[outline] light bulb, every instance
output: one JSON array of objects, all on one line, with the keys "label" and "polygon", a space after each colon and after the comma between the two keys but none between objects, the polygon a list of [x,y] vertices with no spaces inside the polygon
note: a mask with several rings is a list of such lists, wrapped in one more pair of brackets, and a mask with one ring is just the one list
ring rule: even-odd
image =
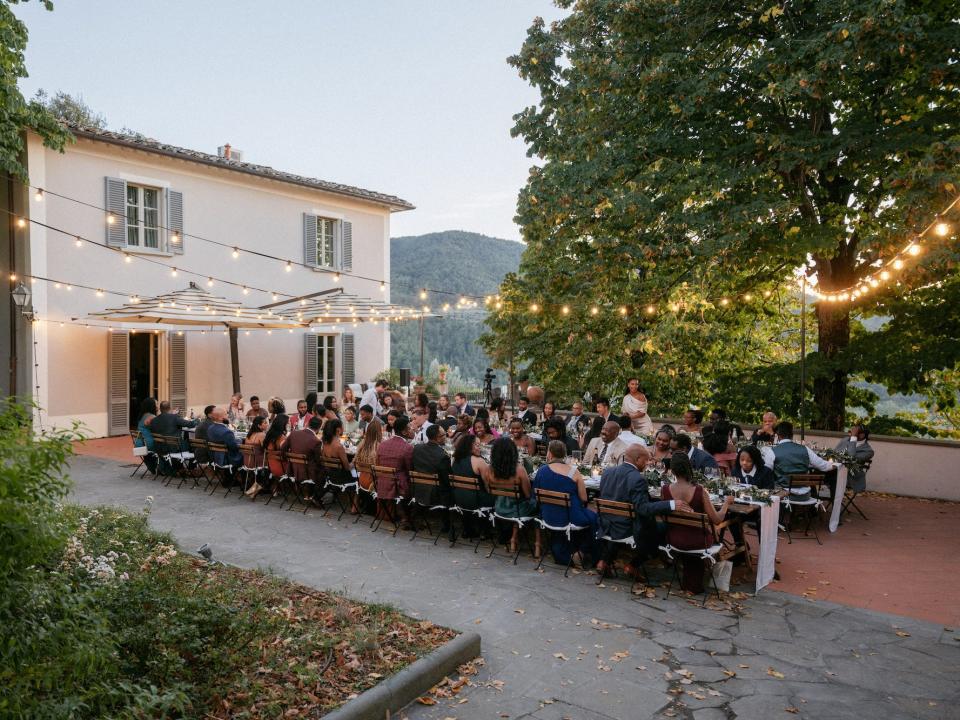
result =
[{"label": "light bulb", "polygon": [[131,303],[135,304],[139,303],[140,299],[137,295],[135,295],[130,298],[131,302]]},{"label": "light bulb", "polygon": [[564,315],[568,315],[570,311],[570,310],[569,306],[565,305],[564,305],[561,310]]},{"label": "light bulb", "polygon": [[654,305],[648,305],[646,309],[647,313],[650,314],[654,314],[656,309]]},{"label": "light bulb", "polygon": [[386,286],[384,282],[382,281],[381,280],[379,288],[381,292],[384,292],[386,288]]},{"label": "light bulb", "polygon": [[449,303],[444,303],[443,308],[444,311],[449,311],[450,307]]},{"label": "light bulb", "polygon": [[171,241],[176,244],[180,242],[180,238],[178,233],[174,232],[171,237]]},{"label": "light bulb", "polygon": [[908,254],[912,256],[916,256],[920,254],[922,250],[921,246],[916,243],[911,243],[907,249]]},{"label": "light bulb", "polygon": [[22,217],[17,219],[17,224],[19,228],[22,228],[26,226],[26,220]]},{"label": "light bulb", "polygon": [[334,283],[338,283],[340,280],[340,273],[338,272],[336,273],[335,273],[333,277],[333,281]]},{"label": "light bulb", "polygon": [[36,201],[42,201],[44,197],[44,193],[43,189],[39,188],[36,191],[34,196]]},{"label": "light bulb", "polygon": [[132,256],[126,253],[124,259],[126,263],[131,263],[132,261]]},{"label": "light bulb", "polygon": [[877,279],[875,278],[870,278],[869,281],[869,285],[873,288],[874,288],[878,287],[879,283]]},{"label": "light bulb", "polygon": [[293,268],[292,262],[291,261],[287,261],[286,266],[286,270],[287,272],[291,272]]},{"label": "light bulb", "polygon": [[762,293],[765,298],[769,298],[771,296],[772,292],[770,290],[766,290]]},{"label": "light bulb", "polygon": [[938,236],[943,237],[947,236],[950,232],[950,226],[946,221],[940,220],[934,225],[934,231]]},{"label": "light bulb", "polygon": [[498,301],[495,305],[495,308],[499,310],[500,309],[502,308],[502,302]]},{"label": "light bulb", "polygon": [[535,313],[539,311],[539,307],[536,303],[532,303],[530,306],[530,311]]},{"label": "light bulb", "polygon": [[275,292],[273,295],[272,293],[272,299],[274,302],[278,301],[278,296]]},{"label": "light bulb", "polygon": [[238,248],[234,247],[232,252],[232,256],[234,259],[238,259],[240,257],[240,253]]},{"label": "light bulb", "polygon": [[171,275],[172,277],[176,277],[177,275],[177,270],[176,268],[172,268],[171,271]]},{"label": "light bulb", "polygon": [[591,316],[592,315],[597,315],[599,311],[598,307],[594,306],[590,309]]},{"label": "light bulb", "polygon": [[249,292],[248,288],[244,286],[242,289],[243,294],[245,295],[249,294]]},{"label": "light bulb", "polygon": [[16,281],[17,277],[18,276],[14,273],[11,273],[9,277],[10,281]]},{"label": "light bulb", "polygon": [[114,213],[109,213],[107,217],[107,223],[111,225],[115,223],[116,220],[113,214]]},{"label": "light bulb", "polygon": [[79,248],[83,245],[81,238],[78,235],[75,240],[75,246]]},{"label": "light bulb", "polygon": [[628,310],[625,306],[621,306],[619,309],[619,313],[623,316],[627,315]]},{"label": "light bulb", "polygon": [[729,303],[730,302],[728,298],[721,298],[720,303],[723,306],[727,306]]},{"label": "light bulb", "polygon": [[748,302],[752,300],[752,295],[748,293],[744,295],[744,300]]},{"label": "light bulb", "polygon": [[208,279],[207,283],[208,287],[212,287],[214,283],[213,278],[208,278]]},{"label": "light bulb", "polygon": [[892,267],[897,270],[899,270],[903,268],[904,264],[903,260],[898,258],[892,263]]},{"label": "light bulb", "polygon": [[102,289],[97,289],[96,292],[97,297],[102,297],[103,295],[104,294]]},{"label": "light bulb", "polygon": [[890,271],[884,270],[880,272],[880,279],[884,281],[888,280],[891,276],[889,272]]},{"label": "light bulb", "polygon": [[421,300],[426,299],[427,297],[427,291],[423,288],[420,292],[419,296]]}]

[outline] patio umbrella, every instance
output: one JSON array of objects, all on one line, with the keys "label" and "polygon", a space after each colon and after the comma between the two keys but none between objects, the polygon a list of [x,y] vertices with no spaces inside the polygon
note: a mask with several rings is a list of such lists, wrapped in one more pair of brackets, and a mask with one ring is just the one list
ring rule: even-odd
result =
[{"label": "patio umbrella", "polygon": [[250,308],[234,301],[213,295],[191,281],[187,288],[162,295],[132,301],[121,306],[90,314],[90,316],[111,321],[144,324],[159,324],[175,326],[193,326],[226,327],[229,331],[233,392],[240,392],[240,380],[237,341],[238,328],[302,328],[306,325],[299,320],[269,309]]}]

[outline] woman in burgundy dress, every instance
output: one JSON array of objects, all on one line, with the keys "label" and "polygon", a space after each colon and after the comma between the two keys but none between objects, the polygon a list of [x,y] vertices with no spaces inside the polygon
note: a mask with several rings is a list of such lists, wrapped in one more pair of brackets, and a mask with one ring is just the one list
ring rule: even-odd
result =
[{"label": "woman in burgundy dress", "polygon": [[[714,508],[707,492],[693,480],[693,470],[686,452],[677,452],[672,455],[670,462],[670,469],[676,480],[675,484],[663,486],[661,493],[662,499],[684,501],[691,507],[694,512],[705,513],[713,524],[721,523],[734,499],[728,495],[719,511]],[[704,532],[698,527],[676,526],[670,525],[667,532],[667,540],[670,545],[682,550],[695,550],[709,548],[717,542],[710,531]],[[681,565],[681,588],[695,594],[703,593],[704,560],[698,556],[682,554],[678,558]]]}]

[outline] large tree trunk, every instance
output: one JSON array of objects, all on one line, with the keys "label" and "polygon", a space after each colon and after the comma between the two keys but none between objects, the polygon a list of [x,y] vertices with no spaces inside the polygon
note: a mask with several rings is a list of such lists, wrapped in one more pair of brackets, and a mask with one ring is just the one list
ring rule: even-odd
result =
[{"label": "large tree trunk", "polygon": [[[832,430],[844,430],[847,372],[841,368],[830,372],[827,376],[814,378],[814,401],[818,411],[812,419],[811,427]],[[836,304],[832,305],[824,302],[817,305],[818,332],[818,350],[825,360],[832,361],[848,347],[850,337],[849,308]]]}]

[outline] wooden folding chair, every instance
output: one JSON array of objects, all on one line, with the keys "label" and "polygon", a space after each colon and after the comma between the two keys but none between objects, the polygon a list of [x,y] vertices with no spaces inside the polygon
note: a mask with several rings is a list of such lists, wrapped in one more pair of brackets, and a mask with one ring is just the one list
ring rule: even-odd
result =
[{"label": "wooden folding chair", "polygon": [[[339,458],[321,457],[320,461],[324,474],[323,491],[330,491],[341,510],[337,520],[339,521],[352,502],[351,491],[356,494],[358,486],[358,482],[352,475],[349,469],[343,468]],[[324,516],[329,511],[325,509]]]},{"label": "wooden folding chair", "polygon": [[303,502],[305,514],[312,505],[316,505],[321,501],[316,496],[317,483],[313,476],[311,465],[308,455],[301,453],[286,452],[286,457],[289,469],[289,476],[292,480],[294,489],[293,498],[287,508],[288,512],[293,509],[298,499]]},{"label": "wooden folding chair", "polygon": [[[376,519],[376,500],[377,498],[375,478],[371,466],[354,462],[354,465],[358,475],[356,493],[354,498],[356,513],[354,524],[359,521],[365,505],[369,499],[375,507],[373,520],[371,522],[371,528]],[[371,483],[369,487],[365,487],[361,481],[364,476],[370,477]]]},{"label": "wooden folding chair", "polygon": [[[385,516],[394,524],[393,536],[397,535],[400,525],[398,518],[400,505],[405,499],[399,490],[396,469],[388,466],[372,465],[371,468],[374,478],[377,495],[375,520],[371,527],[374,532],[378,530]],[[395,498],[385,498],[384,495],[394,494]]]},{"label": "wooden folding chair", "polygon": [[[197,478],[201,476],[206,478],[208,487],[210,480],[209,473],[211,466],[209,450],[207,441],[202,439],[198,439],[194,437],[189,439],[189,446],[194,456],[193,468],[194,472],[191,475],[194,480],[193,488],[198,486]],[[183,478],[178,486],[182,486]]]},{"label": "wooden folding chair", "polygon": [[[495,497],[502,497],[515,501],[518,511],[525,499],[522,493],[522,488],[519,482],[497,480],[493,478],[488,484],[488,492]],[[538,520],[533,516],[520,516],[515,518],[501,515],[494,510],[489,516],[495,531],[497,520],[518,526],[519,531],[516,549],[513,555],[513,564],[517,564],[517,560],[521,551],[521,544],[525,539],[522,532],[524,525]],[[491,549],[486,558],[492,557],[496,549],[496,534],[495,532],[491,542]],[[528,540],[527,547],[532,551]]]},{"label": "wooden folding chair", "polygon": [[233,466],[226,462],[228,449],[225,444],[208,441],[207,446],[210,457],[209,467],[213,470],[213,486],[209,493],[211,495],[217,490],[218,486],[224,486],[227,490],[224,497],[230,493],[231,489],[231,484],[234,478],[234,470]]},{"label": "wooden folding chair", "polygon": [[[418,521],[422,513],[429,535],[434,536],[429,520],[430,513],[441,513],[449,519],[450,506],[435,500],[442,491],[438,475],[412,471],[409,474],[411,485],[409,507],[417,509],[412,519],[414,531],[410,539],[411,543],[417,537],[419,530]],[[420,502],[416,496],[416,491],[419,486],[430,500],[426,503]],[[434,545],[438,543],[442,530],[442,523],[434,539]]]},{"label": "wooden folding chair", "polygon": [[818,544],[822,545],[816,528],[814,524],[818,514],[824,507],[820,494],[825,478],[824,474],[793,474],[789,476],[788,495],[781,501],[781,505],[789,515],[788,522],[784,524],[788,539],[788,544],[792,543],[792,527],[795,518],[806,518],[803,539],[809,539],[809,531],[813,526],[814,536]]},{"label": "wooden folding chair", "polygon": [[[261,476],[265,471],[264,458],[262,451],[257,447],[252,445],[242,444],[240,448],[241,455],[243,459],[243,463],[239,470],[243,478],[242,493],[240,497],[244,497],[246,493],[254,483],[258,483]],[[256,497],[251,500],[255,501]]]},{"label": "wooden folding chair", "polygon": [[[135,431],[131,431],[130,434],[133,446],[134,457],[139,459],[139,464],[135,466],[134,470],[129,476],[133,478],[142,467],[144,470],[142,477],[144,477],[150,469],[146,462],[147,457],[153,456],[156,459],[156,453],[148,449],[145,442],[141,445],[137,445],[137,441],[142,441],[142,433],[139,430]],[[157,473],[155,469],[153,472],[154,478],[156,478]],[[147,451],[140,454],[137,452],[143,450]]]},{"label": "wooden folding chair", "polygon": [[[855,502],[856,498],[859,496],[860,492],[851,488],[848,484],[844,494],[843,503],[841,507],[841,517],[845,514],[851,513],[851,506],[864,520],[868,520],[867,516]],[[872,460],[867,460],[864,464],[863,470],[866,474],[872,464]]]},{"label": "wooden folding chair", "polygon": [[[537,502],[539,516],[538,521],[542,529],[547,530],[551,533],[556,532],[564,533],[569,541],[573,532],[581,532],[589,529],[589,526],[581,526],[571,523],[571,499],[568,493],[535,488],[534,491]],[[543,509],[544,505],[564,509],[566,524],[559,526],[550,524],[543,517]],[[574,564],[572,551],[564,572],[564,577],[568,576],[570,567]],[[541,569],[546,552],[544,551],[539,559],[536,569]]]},{"label": "wooden folding chair", "polygon": [[[474,477],[455,475],[450,475],[451,492],[461,491],[472,494],[477,500],[472,508],[462,507],[451,499],[451,511],[460,515],[473,514],[481,521],[488,519],[493,510],[492,506],[482,507],[478,499],[482,496],[483,489],[479,479]],[[482,540],[482,536],[479,532],[473,552],[477,553]],[[456,544],[456,534],[452,543]]]},{"label": "wooden folding chair", "polygon": [[668,543],[659,547],[672,562],[673,572],[666,596],[668,599],[674,583],[680,583],[679,564],[675,555],[698,557],[702,559],[705,565],[705,573],[708,577],[704,583],[704,606],[709,595],[709,582],[713,582],[714,590],[719,600],[720,592],[712,573],[712,569],[719,557],[720,552],[724,549],[724,545],[719,539],[718,531],[727,525],[724,523],[715,527],[705,513],[675,511],[664,516],[667,526],[667,537],[669,537],[671,527],[680,528],[696,528],[705,536],[712,540],[711,544],[702,548],[688,549],[680,549]]},{"label": "wooden folding chair", "polygon": [[[632,503],[596,498],[595,503],[597,513],[600,519],[600,526],[603,527],[603,517],[609,517],[625,519],[629,522],[631,530],[625,538],[613,538],[609,534],[599,535],[598,539],[615,545],[628,547],[632,550],[636,550],[636,540],[632,530],[637,526],[635,508]],[[650,586],[648,574],[644,562],[640,560],[645,585]],[[598,573],[597,585],[601,584],[604,578],[602,573]],[[611,561],[610,568],[616,578],[615,564]]]}]

